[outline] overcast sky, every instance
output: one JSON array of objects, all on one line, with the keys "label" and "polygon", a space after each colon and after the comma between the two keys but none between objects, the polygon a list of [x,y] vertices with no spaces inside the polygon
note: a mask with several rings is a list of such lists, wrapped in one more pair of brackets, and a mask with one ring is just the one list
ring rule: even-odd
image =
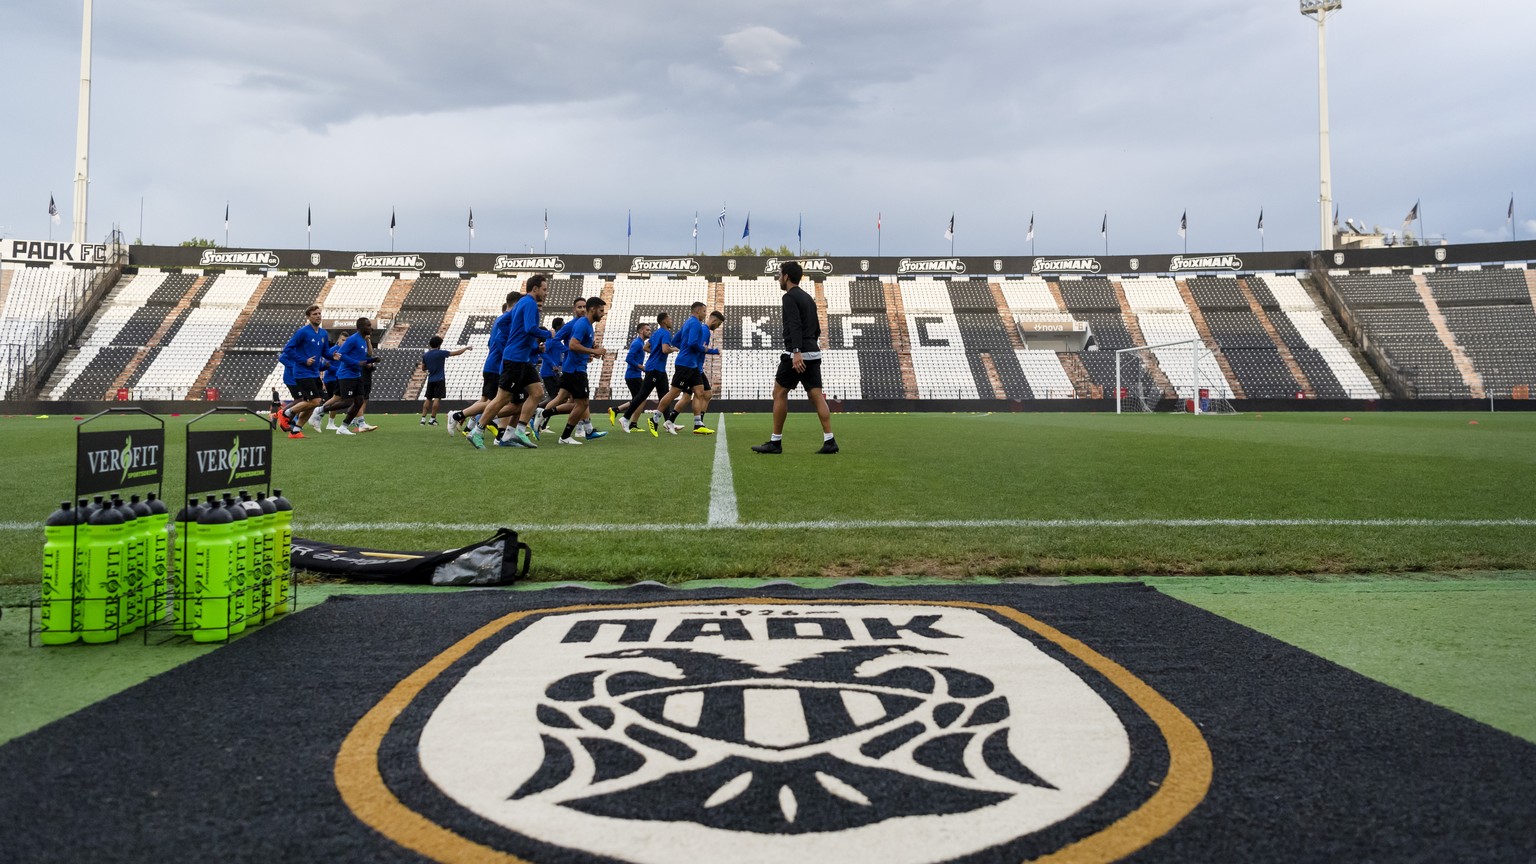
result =
[{"label": "overcast sky", "polygon": [[[957,255],[1024,254],[1031,211],[1041,254],[1101,253],[1105,211],[1113,254],[1179,251],[1178,220],[1188,210],[1190,251],[1253,251],[1262,206],[1268,249],[1314,249],[1318,242],[1316,28],[1292,0],[1170,0],[1164,3],[1086,0],[1047,6],[1010,0],[775,0],[765,3],[472,0],[439,3],[341,0],[106,0],[95,5],[90,236],[98,240],[116,223],[131,238],[153,243],[222,237],[227,200],[232,246],[302,248],[306,206],[313,206],[315,248],[388,250],[391,207],[397,212],[397,251],[462,251],[469,207],[474,207],[477,251],[543,249],[543,213],[548,209],[550,252],[615,253],[624,249],[630,210],[635,254],[692,253],[694,212],[699,213],[701,254],[721,247],[715,218],[724,202],[726,244],[738,243],[749,210],[754,244],[794,245],[802,212],[805,247],[843,255],[874,255],[880,213],[885,255],[946,255],[945,225],[955,214]],[[1505,211],[1513,194],[1521,239],[1536,238],[1536,5],[1526,0],[1350,0],[1329,25],[1334,185],[1342,216],[1394,230],[1420,198],[1427,233],[1458,243],[1508,239]],[[49,194],[63,213],[55,238],[70,235],[82,3],[4,1],[0,78],[7,101],[0,141],[0,235],[46,238]]]}]

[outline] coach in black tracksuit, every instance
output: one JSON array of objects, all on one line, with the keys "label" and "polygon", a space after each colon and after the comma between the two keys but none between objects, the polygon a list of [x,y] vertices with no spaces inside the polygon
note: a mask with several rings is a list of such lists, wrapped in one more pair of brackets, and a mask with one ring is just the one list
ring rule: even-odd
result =
[{"label": "coach in black tracksuit", "polygon": [[822,392],[820,330],[819,316],[815,301],[800,285],[803,272],[798,262],[788,261],[780,264],[778,282],[783,293],[782,310],[785,343],[774,385],[773,432],[769,441],[751,448],[757,453],[782,454],[782,433],[788,410],[788,393],[798,386],[803,386],[818,415],[824,434],[824,442],[818,454],[836,454],[839,449],[832,432],[829,409]]}]

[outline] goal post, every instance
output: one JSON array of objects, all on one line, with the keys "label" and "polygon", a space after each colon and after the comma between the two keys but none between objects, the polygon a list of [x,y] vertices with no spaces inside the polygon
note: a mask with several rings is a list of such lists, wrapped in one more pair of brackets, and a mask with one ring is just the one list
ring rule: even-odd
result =
[{"label": "goal post", "polygon": [[[1202,361],[1212,353],[1200,338],[1193,338],[1115,350],[1115,389],[1116,413],[1154,413],[1164,398],[1171,397],[1177,401],[1179,412],[1189,405],[1195,414],[1208,413],[1201,400],[1201,391],[1205,390],[1213,400],[1221,395],[1213,382],[1205,382],[1200,367]],[[1168,383],[1167,389],[1158,383],[1151,368],[1160,370]]]}]

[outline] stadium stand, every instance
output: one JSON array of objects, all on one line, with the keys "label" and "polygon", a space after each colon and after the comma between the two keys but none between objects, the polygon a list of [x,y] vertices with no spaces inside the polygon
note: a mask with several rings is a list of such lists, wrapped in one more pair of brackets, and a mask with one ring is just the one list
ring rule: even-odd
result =
[{"label": "stadium stand", "polygon": [[60,328],[77,313],[96,270],[63,265],[43,266],[6,264],[0,271],[0,281],[5,289],[0,295],[0,398],[5,398],[34,371],[33,366],[44,346],[61,340]]}]

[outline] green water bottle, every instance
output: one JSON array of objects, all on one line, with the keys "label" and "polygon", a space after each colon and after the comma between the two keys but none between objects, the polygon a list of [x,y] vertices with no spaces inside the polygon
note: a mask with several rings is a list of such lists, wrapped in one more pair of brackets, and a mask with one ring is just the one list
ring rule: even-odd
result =
[{"label": "green water bottle", "polygon": [[289,610],[291,582],[292,526],[293,507],[290,501],[283,497],[281,489],[277,489],[273,498],[269,500],[276,510],[274,514],[274,540],[275,584],[277,592],[275,607],[276,614],[286,614]]},{"label": "green water bottle", "polygon": [[128,505],[134,511],[139,549],[140,578],[135,605],[137,612],[134,622],[135,628],[141,628],[150,622],[150,610],[158,580],[155,575],[154,560],[154,541],[155,529],[153,513],[145,502],[137,495],[131,495]]},{"label": "green water bottle", "polygon": [[114,642],[119,636],[123,612],[122,592],[125,581],[126,553],[124,516],[116,507],[102,506],[92,512],[87,525],[83,526],[81,544],[85,547],[86,569],[80,592],[82,640],[91,644]]},{"label": "green water bottle", "polygon": [[198,511],[194,542],[191,546],[192,562],[191,631],[195,642],[216,642],[228,640],[230,634],[232,590],[230,571],[234,557],[231,536],[233,518],[225,508],[210,505]]},{"label": "green water bottle", "polygon": [[198,518],[204,507],[194,498],[189,498],[187,506],[176,513],[174,545],[175,555],[172,568],[169,597],[176,626],[175,632],[182,635],[191,634],[193,624],[192,617],[193,601],[196,585],[193,575],[195,545],[201,542],[201,536],[197,529]]},{"label": "green water bottle", "polygon": [[124,577],[119,600],[121,611],[119,626],[121,636],[136,631],[138,619],[143,615],[139,604],[142,598],[143,562],[144,552],[142,533],[136,513],[128,502],[113,494],[109,503],[123,515]]},{"label": "green water bottle", "polygon": [[165,618],[167,607],[167,596],[169,588],[169,553],[174,544],[175,524],[168,521],[169,510],[165,503],[154,493],[148,493],[145,505],[150,512],[148,531],[149,542],[149,577],[152,583],[146,595],[146,618],[149,623],[159,623]]},{"label": "green water bottle", "polygon": [[41,629],[40,641],[45,645],[58,645],[76,642],[79,637],[74,621],[75,580],[78,563],[76,537],[76,527],[80,512],[73,509],[69,502],[64,502],[46,521],[42,586]]},{"label": "green water bottle", "polygon": [[245,630],[250,607],[251,574],[250,570],[251,556],[250,530],[244,509],[230,493],[224,493],[223,507],[230,515],[233,523],[230,534],[233,556],[230,569],[231,583],[230,633],[237,634]]},{"label": "green water bottle", "polygon": [[247,620],[251,626],[258,626],[265,622],[272,614],[268,601],[271,580],[270,561],[267,556],[265,544],[266,522],[265,513],[246,489],[239,492],[239,504],[247,518],[251,555],[249,565],[250,580],[248,593]]},{"label": "green water bottle", "polygon": [[278,568],[276,558],[277,538],[276,517],[276,507],[264,492],[257,492],[255,502],[262,512],[261,525],[261,540],[265,579],[265,606],[268,619],[277,615],[278,599]]}]

